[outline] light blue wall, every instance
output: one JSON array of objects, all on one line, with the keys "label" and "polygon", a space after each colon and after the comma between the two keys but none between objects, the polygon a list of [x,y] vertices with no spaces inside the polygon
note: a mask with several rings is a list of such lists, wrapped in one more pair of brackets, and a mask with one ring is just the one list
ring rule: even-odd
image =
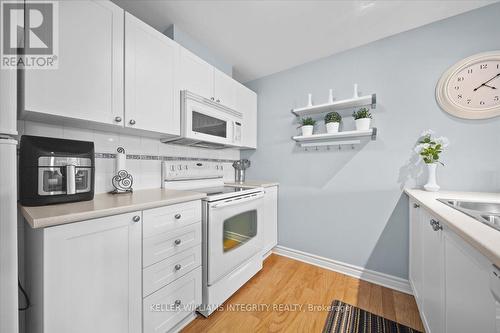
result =
[{"label": "light blue wall", "polygon": [[[479,52],[500,49],[500,3],[375,42],[248,83],[259,95],[258,150],[242,154],[253,162],[248,174],[248,179],[267,179],[280,181],[279,214],[279,244],[285,246],[407,279],[408,259],[408,200],[402,192],[402,185],[414,186],[415,182],[421,184],[425,175],[421,166],[415,167],[411,160],[412,147],[422,130],[431,128],[450,139],[451,145],[444,156],[445,167],[438,170],[438,181],[444,189],[485,191],[500,191],[500,118],[475,121],[457,119],[441,111],[435,101],[434,92],[436,83],[443,71],[460,59]],[[307,93],[311,92],[316,103],[326,102],[329,87],[339,99],[352,96],[352,85],[356,82],[364,93],[377,93],[378,105],[373,112],[374,124],[379,130],[378,140],[365,143],[354,149],[309,151],[298,149],[290,137],[297,134],[295,118],[290,113],[291,108],[306,105]],[[344,128],[352,127],[352,119],[347,119]]]},{"label": "light blue wall", "polygon": [[228,75],[232,77],[232,64],[230,64],[225,61],[221,57],[199,42],[192,37],[177,26],[178,25],[173,24],[164,32],[168,37],[174,40],[178,43],[209,63],[213,66],[224,72]]}]

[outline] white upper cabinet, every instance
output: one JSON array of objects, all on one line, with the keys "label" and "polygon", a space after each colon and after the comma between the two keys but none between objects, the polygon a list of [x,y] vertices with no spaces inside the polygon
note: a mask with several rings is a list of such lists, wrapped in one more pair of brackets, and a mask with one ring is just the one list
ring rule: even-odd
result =
[{"label": "white upper cabinet", "polygon": [[214,69],[214,95],[215,101],[228,107],[232,109],[236,109],[236,98],[237,90],[239,83],[226,74],[221,71],[217,69]]},{"label": "white upper cabinet", "polygon": [[213,90],[214,80],[214,68],[209,64],[188,50],[180,46],[180,78],[179,82],[181,90],[187,90],[206,98],[214,100],[215,99]]},{"label": "white upper cabinet", "polygon": [[233,109],[237,109],[237,90],[240,84],[231,77],[209,64],[199,57],[181,46],[180,73],[180,89],[189,91]]},{"label": "white upper cabinet", "polygon": [[180,106],[179,101],[180,97],[179,88],[177,82],[179,62],[179,45],[163,34],[126,12],[125,17],[125,127],[172,135],[180,135]]},{"label": "white upper cabinet", "polygon": [[45,119],[51,116],[62,117],[99,123],[123,125],[115,120],[123,117],[123,61],[124,40],[123,17],[124,11],[113,3],[106,1],[85,1],[59,1],[59,42],[58,69],[50,70],[25,70],[25,103],[23,115],[35,117],[42,113]]},{"label": "white upper cabinet", "polygon": [[243,113],[242,137],[242,141],[241,146],[247,148],[257,148],[257,94],[243,85],[238,84],[237,90],[236,109],[237,110]]}]

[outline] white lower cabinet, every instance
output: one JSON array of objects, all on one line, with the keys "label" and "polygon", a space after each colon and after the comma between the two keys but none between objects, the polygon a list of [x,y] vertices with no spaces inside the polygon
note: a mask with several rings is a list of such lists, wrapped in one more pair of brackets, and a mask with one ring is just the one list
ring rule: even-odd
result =
[{"label": "white lower cabinet", "polygon": [[141,303],[142,297],[141,288],[141,212],[125,214],[42,229],[27,229],[27,291],[31,298],[32,306],[27,312],[28,323],[27,332],[34,333],[89,333],[113,333],[136,333],[141,331]]},{"label": "white lower cabinet", "polygon": [[194,311],[202,303],[202,272],[201,266],[196,269],[144,299],[143,307],[144,329],[144,333],[162,333],[167,332],[174,328],[180,322]]},{"label": "white lower cabinet", "polygon": [[265,188],[264,204],[263,211],[264,211],[263,216],[264,220],[263,227],[263,240],[264,238],[263,254],[265,254],[272,250],[277,244],[277,240],[278,206],[278,186],[274,186]]},{"label": "white lower cabinet", "polygon": [[422,320],[427,333],[467,333],[472,332],[491,333],[500,332],[496,317],[500,310],[499,304],[495,300],[490,288],[490,283],[498,284],[498,279],[492,279],[494,268],[490,262],[461,238],[415,201],[410,199],[410,239],[409,278]]},{"label": "white lower cabinet", "polygon": [[195,310],[202,303],[201,242],[201,200],[168,206],[40,229],[26,228],[26,288],[32,304],[27,313],[27,333],[127,333],[176,331],[191,319]]}]

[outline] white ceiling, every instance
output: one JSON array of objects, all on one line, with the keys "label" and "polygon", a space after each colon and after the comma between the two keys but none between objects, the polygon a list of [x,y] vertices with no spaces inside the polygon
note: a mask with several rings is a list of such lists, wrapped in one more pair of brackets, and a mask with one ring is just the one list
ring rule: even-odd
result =
[{"label": "white ceiling", "polygon": [[164,0],[112,0],[117,4],[162,32],[173,23],[225,60],[234,66],[234,77],[242,82],[249,81],[364,44],[498,1],[499,0],[478,0],[474,1],[460,0],[416,0],[404,1],[390,0],[360,1],[230,1],[200,0],[196,1]]}]

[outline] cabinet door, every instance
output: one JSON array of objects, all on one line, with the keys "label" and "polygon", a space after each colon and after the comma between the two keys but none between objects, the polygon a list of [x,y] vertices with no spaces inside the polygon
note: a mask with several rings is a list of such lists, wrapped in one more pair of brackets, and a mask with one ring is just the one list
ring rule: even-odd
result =
[{"label": "cabinet door", "polygon": [[115,117],[123,117],[123,10],[109,1],[59,1],[59,46],[58,69],[50,70],[25,70],[25,115],[43,115],[45,120],[49,116],[55,116],[107,124],[116,124],[120,126],[124,123],[115,121]]},{"label": "cabinet door", "polygon": [[422,222],[421,220],[422,234],[423,262],[422,295],[420,295],[422,301],[423,321],[428,329],[428,333],[437,333],[444,332],[444,257],[443,234],[442,230],[434,230],[430,223],[437,220],[425,211],[422,211]]},{"label": "cabinet door", "polygon": [[133,333],[141,332],[141,305],[142,301],[141,266],[141,223],[132,221],[134,216],[140,216],[141,212],[136,212],[49,228],[45,230],[44,245],[44,306],[44,332],[57,333],[91,333],[119,333],[128,332]]},{"label": "cabinet door", "polygon": [[263,226],[264,242],[264,247],[263,254],[268,252],[277,245],[277,239],[278,207],[278,187],[276,186],[265,188],[264,206],[263,210],[264,210],[263,218],[264,218]]},{"label": "cabinet door", "polygon": [[209,64],[196,55],[184,48],[180,46],[180,89],[189,91],[209,99],[214,100],[214,68]]},{"label": "cabinet door", "polygon": [[125,17],[125,111],[126,127],[173,135],[180,135],[180,92],[177,84],[179,56],[179,45],[163,34],[126,12]]},{"label": "cabinet door", "polygon": [[237,88],[239,83],[224,73],[214,68],[214,96],[216,101],[230,108],[235,109],[237,108],[236,102]]},{"label": "cabinet door", "polygon": [[444,234],[445,248],[445,277],[446,299],[445,309],[446,332],[450,333],[465,332],[496,332],[496,304],[490,289],[490,275],[493,269],[489,261],[450,230],[446,230]]},{"label": "cabinet door", "polygon": [[242,146],[248,148],[257,148],[257,94],[243,85],[238,84],[237,91],[236,110],[243,113],[242,130]]},{"label": "cabinet door", "polygon": [[410,214],[409,230],[410,234],[409,240],[410,244],[409,251],[409,278],[415,298],[421,308],[421,301],[420,297],[422,292],[423,266],[423,253],[422,230],[422,225],[423,227],[420,205],[413,200],[410,200],[410,204],[409,208]]}]

